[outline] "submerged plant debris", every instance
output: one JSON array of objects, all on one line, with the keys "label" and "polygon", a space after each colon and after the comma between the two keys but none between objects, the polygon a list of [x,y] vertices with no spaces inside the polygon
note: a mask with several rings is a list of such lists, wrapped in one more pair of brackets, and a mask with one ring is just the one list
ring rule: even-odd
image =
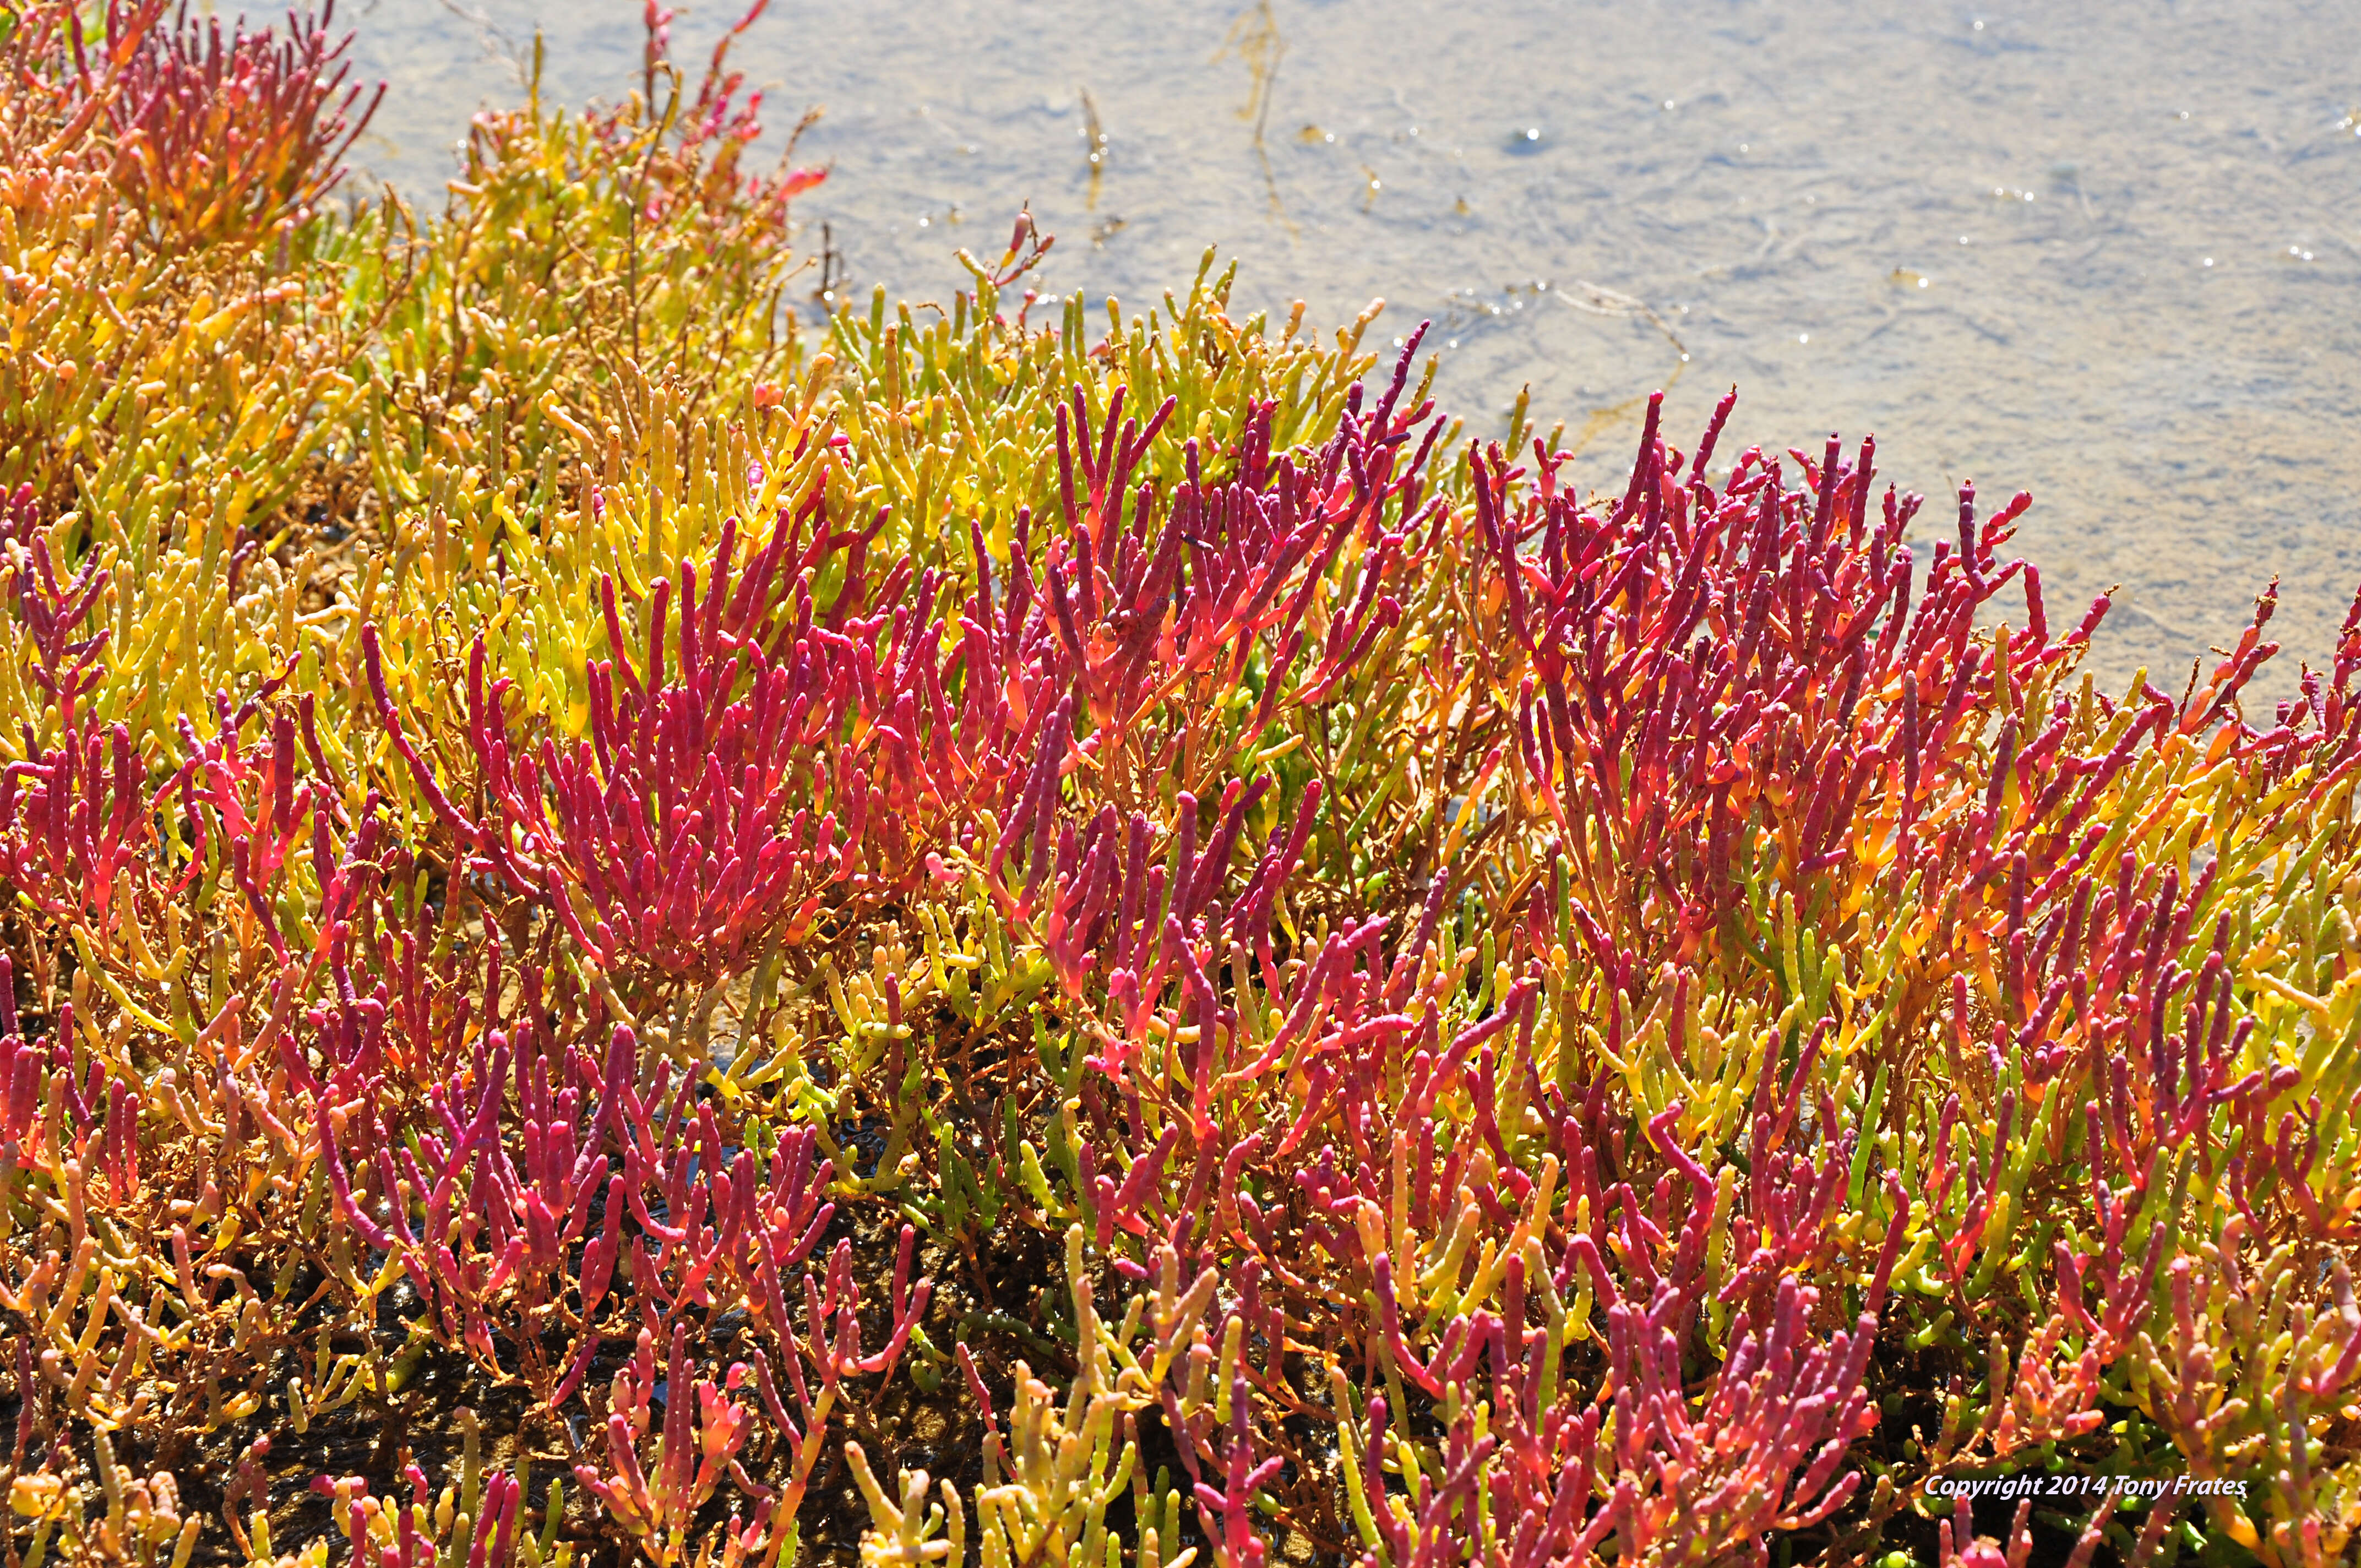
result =
[{"label": "submerged plant debris", "polygon": [[1428,400],[1433,362],[1362,352],[1377,306],[1332,337],[1234,313],[1213,258],[1154,310],[1031,318],[1049,241],[1026,216],[946,313],[874,302],[796,334],[787,206],[822,170],[741,168],[761,121],[723,46],[694,82],[672,66],[653,5],[642,88],[616,107],[479,115],[442,214],[327,200],[367,114],[320,22],[228,34],[149,0],[88,15],[43,0],[0,14],[1,481],[0,1252],[9,1564],[581,1565],[1451,1563],[2344,1562],[2361,1518],[2361,1310],[2353,1293],[2361,1031],[2361,612],[2285,702],[2256,697],[2272,606],[2186,690],[2104,691],[2079,670],[2108,601],[2053,609],[2008,542],[2029,500],[1958,492],[1955,525],[1876,477],[1873,444],[1739,454],[1647,424],[1620,490],[1577,494],[1551,440],[1478,440]]}]

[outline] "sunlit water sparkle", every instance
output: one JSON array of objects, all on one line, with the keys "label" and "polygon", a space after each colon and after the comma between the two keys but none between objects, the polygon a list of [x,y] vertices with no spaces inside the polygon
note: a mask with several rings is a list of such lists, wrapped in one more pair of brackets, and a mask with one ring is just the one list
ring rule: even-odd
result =
[{"label": "sunlit water sparkle", "polygon": [[[2282,696],[2301,658],[2324,663],[2361,564],[2361,7],[2279,0],[2113,0],[2002,11],[1935,4],[1546,4],[1532,0],[1305,0],[1120,7],[1044,0],[810,7],[775,2],[739,50],[774,127],[825,104],[797,159],[833,163],[829,181],[797,202],[798,246],[816,254],[826,224],[851,287],[949,302],[958,247],[995,251],[1022,201],[1060,240],[1041,287],[1145,308],[1186,284],[1206,243],[1240,260],[1243,302],[1339,323],[1381,294],[1380,346],[1431,318],[1444,398],[1494,433],[1521,384],[1543,428],[1563,417],[1592,484],[1627,459],[1642,397],[1667,386],[1669,430],[1686,444],[1722,389],[1740,385],[1737,442],[1817,450],[1829,430],[1877,433],[1884,474],[1938,498],[1970,476],[1994,504],[2020,487],[2037,496],[2019,541],[2044,569],[2053,620],[2071,620],[2091,593],[2123,586],[2095,667],[2115,687],[2139,664],[2177,693],[2194,657],[2235,640],[2257,590],[2281,575]],[[616,0],[538,7],[526,0],[382,0],[346,13],[360,69],[391,89],[357,161],[417,198],[434,200],[471,111],[518,98],[516,69],[537,25],[547,38],[546,97],[611,100],[638,81],[640,7]],[[675,57],[693,68],[737,13],[697,8],[674,23]],[[1940,498],[1921,531],[1949,527]]]}]

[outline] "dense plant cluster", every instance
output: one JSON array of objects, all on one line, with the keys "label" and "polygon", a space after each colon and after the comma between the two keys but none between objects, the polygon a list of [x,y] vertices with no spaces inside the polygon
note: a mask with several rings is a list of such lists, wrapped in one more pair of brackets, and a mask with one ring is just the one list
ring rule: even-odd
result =
[{"label": "dense plant cluster", "polygon": [[1859,449],[1727,452],[1728,399],[1689,452],[1649,420],[1620,493],[1578,494],[1553,439],[1474,440],[1429,401],[1413,334],[1389,365],[1362,350],[1372,312],[1330,339],[1232,313],[1227,272],[1095,329],[1078,300],[1035,323],[1030,219],[947,311],[875,302],[800,342],[785,310],[786,201],[819,174],[739,169],[758,125],[722,50],[690,89],[662,54],[620,108],[483,115],[442,216],[323,201],[367,113],[319,26],[228,36],[142,0],[90,17],[47,0],[1,14],[0,698],[0,1267],[10,1562],[565,1568],[567,1563],[1457,1564],[2205,1560],[2292,1568],[2349,1560],[2361,1521],[2361,1310],[2353,1294],[2361,1036],[2361,611],[2290,701],[2252,698],[2273,599],[2212,672],[2112,695],[2078,671],[2107,602],[2056,619],[2009,542],[2026,496],[1930,530]]}]

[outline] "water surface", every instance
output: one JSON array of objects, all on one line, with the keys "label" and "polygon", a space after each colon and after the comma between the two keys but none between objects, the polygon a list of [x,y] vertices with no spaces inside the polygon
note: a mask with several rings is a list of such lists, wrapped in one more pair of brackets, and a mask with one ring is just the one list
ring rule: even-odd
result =
[{"label": "water surface", "polygon": [[[2208,646],[2232,643],[2268,578],[2280,575],[2281,695],[2299,658],[2325,662],[2361,564],[2361,5],[2119,0],[1998,9],[1907,1],[1689,0],[1648,5],[1532,0],[1186,0],[1157,6],[1008,0],[816,6],[774,2],[738,50],[778,130],[823,105],[796,160],[833,164],[828,183],[797,202],[798,240],[863,301],[870,285],[943,302],[962,280],[953,251],[997,252],[1022,201],[1060,240],[1040,287],[1144,307],[1186,284],[1206,243],[1240,260],[1242,301],[1339,323],[1381,295],[1381,343],[1432,319],[1444,399],[1494,433],[1523,385],[1542,426],[1565,418],[1594,484],[1628,458],[1639,398],[1666,386],[1672,433],[1686,445],[1722,390],[1739,385],[1738,440],[1816,450],[1830,430],[1876,433],[1886,476],[1941,498],[1970,477],[1986,497],[2035,492],[2020,543],[2044,569],[2053,622],[2121,585],[2096,668],[2112,686],[2143,665],[2176,693]],[[391,87],[358,161],[417,199],[436,200],[469,113],[518,97],[516,60],[545,35],[547,97],[613,101],[638,82],[640,8],[622,0],[378,0],[346,13],[361,69]],[[738,12],[694,7],[673,24],[675,57],[696,63]]]}]

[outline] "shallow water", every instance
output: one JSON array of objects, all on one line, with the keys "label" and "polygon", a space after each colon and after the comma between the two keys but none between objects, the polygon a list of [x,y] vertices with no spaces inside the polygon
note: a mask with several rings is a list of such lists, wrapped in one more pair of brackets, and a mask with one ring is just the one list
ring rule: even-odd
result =
[{"label": "shallow water", "polygon": [[[1381,343],[1430,318],[1445,400],[1496,433],[1523,383],[1542,427],[1565,418],[1596,484],[1627,458],[1644,393],[1667,385],[1669,431],[1686,446],[1721,390],[1739,385],[1738,441],[1817,450],[1829,430],[1877,433],[1883,473],[1931,496],[1926,538],[1949,530],[1949,492],[1969,477],[1990,501],[2034,491],[2019,543],[2043,568],[2053,624],[2121,584],[2094,667],[2117,689],[2142,665],[2176,694],[2207,646],[2233,643],[2268,579],[2280,575],[2279,696],[2293,689],[2296,659],[2323,663],[2361,570],[2361,6],[2289,0],[2114,0],[1996,10],[1912,0],[1855,4],[1345,0],[1118,6],[1055,0],[804,6],[775,0],[737,53],[777,128],[824,104],[796,159],[834,170],[796,209],[807,251],[830,238],[851,291],[944,300],[962,280],[953,251],[995,252],[1023,200],[1060,241],[1040,287],[1145,306],[1186,285],[1208,241],[1242,261],[1240,298],[1338,323],[1382,295]],[[548,40],[544,95],[567,102],[620,96],[638,81],[640,8],[622,0],[379,0],[346,13],[360,69],[391,86],[357,164],[431,200],[475,107],[511,101],[536,24]],[[674,24],[675,58],[695,66],[736,12],[697,10]]]}]

